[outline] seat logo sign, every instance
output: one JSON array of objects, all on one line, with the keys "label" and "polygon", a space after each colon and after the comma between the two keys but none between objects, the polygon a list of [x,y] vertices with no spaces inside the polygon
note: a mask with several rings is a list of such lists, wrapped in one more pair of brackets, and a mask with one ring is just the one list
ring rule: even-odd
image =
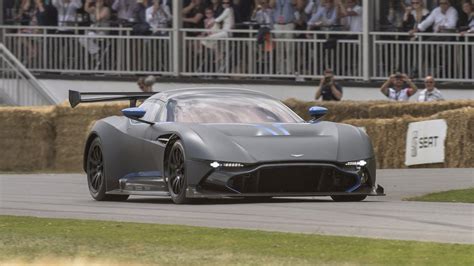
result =
[{"label": "seat logo sign", "polygon": [[447,131],[447,125],[445,120],[442,119],[438,120],[434,120],[411,123],[409,125],[406,140],[406,148],[405,163],[407,166],[412,165],[436,163],[443,163],[445,158],[445,142]]}]

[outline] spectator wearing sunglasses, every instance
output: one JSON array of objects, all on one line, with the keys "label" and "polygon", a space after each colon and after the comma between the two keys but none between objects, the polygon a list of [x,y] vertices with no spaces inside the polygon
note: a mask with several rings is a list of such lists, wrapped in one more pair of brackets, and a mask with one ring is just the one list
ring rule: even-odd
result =
[{"label": "spectator wearing sunglasses", "polygon": [[425,89],[421,90],[418,98],[418,102],[423,102],[440,101],[444,100],[444,99],[440,91],[436,88],[435,87],[435,81],[433,77],[428,75],[425,79]]},{"label": "spectator wearing sunglasses", "polygon": [[413,0],[412,2],[411,0],[411,5],[406,7],[405,9],[405,13],[403,19],[403,27],[405,31],[409,31],[414,29],[423,21],[429,16],[429,10],[425,8],[422,0]]}]

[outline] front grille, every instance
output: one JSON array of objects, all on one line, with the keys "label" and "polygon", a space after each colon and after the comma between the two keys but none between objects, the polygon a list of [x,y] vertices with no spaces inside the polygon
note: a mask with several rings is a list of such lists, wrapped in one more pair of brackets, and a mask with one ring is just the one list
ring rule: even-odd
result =
[{"label": "front grille", "polygon": [[253,172],[232,177],[228,182],[228,186],[241,193],[286,193],[337,192],[344,192],[357,184],[359,178],[354,174],[350,174],[340,171],[334,167],[326,166],[269,166],[260,168]]}]

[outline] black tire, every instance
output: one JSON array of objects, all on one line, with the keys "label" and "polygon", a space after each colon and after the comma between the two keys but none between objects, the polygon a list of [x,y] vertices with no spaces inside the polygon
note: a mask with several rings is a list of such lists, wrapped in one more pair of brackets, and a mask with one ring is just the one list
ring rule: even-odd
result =
[{"label": "black tire", "polygon": [[93,199],[100,201],[124,201],[128,199],[129,195],[110,195],[106,194],[106,177],[105,173],[104,160],[102,150],[102,146],[101,142],[99,138],[95,138],[92,142],[89,148],[87,156],[87,161],[86,168],[89,191]]},{"label": "black tire", "polygon": [[334,195],[336,196],[331,196],[332,199],[337,202],[355,202],[362,201],[368,196],[366,195],[350,195],[346,196]]},{"label": "black tire", "polygon": [[169,153],[166,159],[166,167],[165,171],[169,192],[174,203],[181,204],[189,203],[192,201],[186,197],[187,179],[186,177],[185,160],[186,157],[184,148],[180,140],[178,140],[173,143]]}]

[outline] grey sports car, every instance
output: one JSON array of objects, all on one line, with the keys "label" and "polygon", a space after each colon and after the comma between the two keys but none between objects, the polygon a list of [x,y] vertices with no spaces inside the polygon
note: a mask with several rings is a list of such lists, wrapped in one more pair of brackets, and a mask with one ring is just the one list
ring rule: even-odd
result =
[{"label": "grey sports car", "polygon": [[[86,172],[90,193],[95,200],[125,200],[131,195],[168,196],[177,204],[188,203],[197,198],[253,197],[257,199],[276,197],[309,196],[331,196],[334,201],[362,201],[368,196],[384,195],[383,188],[376,184],[376,168],[373,149],[369,138],[364,131],[351,125],[320,121],[327,109],[313,106],[309,111],[313,119],[306,122],[280,101],[262,93],[248,90],[221,88],[197,88],[167,91],[155,94],[137,93],[81,93],[70,90],[70,102],[73,107],[82,102],[90,102],[120,100],[130,100],[132,107],[122,110],[123,116],[112,116],[97,121],[91,130],[85,145],[83,168]],[[144,102],[138,107],[134,107],[138,99]],[[90,95],[103,95],[96,99]]]}]

